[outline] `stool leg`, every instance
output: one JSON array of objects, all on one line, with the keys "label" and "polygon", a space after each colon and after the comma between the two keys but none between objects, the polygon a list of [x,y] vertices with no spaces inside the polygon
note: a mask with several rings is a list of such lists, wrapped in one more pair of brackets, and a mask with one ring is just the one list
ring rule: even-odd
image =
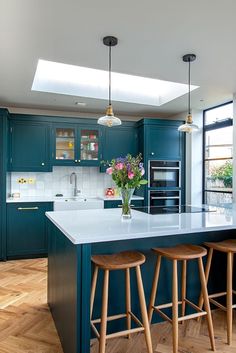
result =
[{"label": "stool leg", "polygon": [[102,304],[101,323],[100,331],[99,348],[99,353],[105,353],[106,336],[107,324],[107,318],[108,300],[108,296],[109,276],[109,270],[104,270],[104,280],[103,287]]},{"label": "stool leg", "polygon": [[[187,261],[185,260],[183,260],[182,267],[182,290],[181,294],[182,298],[182,310],[181,315],[183,316],[185,315],[186,303],[185,301],[186,297],[186,283],[187,267]],[[184,321],[181,322],[184,323]]]},{"label": "stool leg", "polygon": [[[130,330],[131,328],[131,318],[130,314],[131,308],[131,301],[130,284],[130,270],[131,269],[127,268],[125,273],[126,275],[126,306],[127,324],[127,330]],[[128,334],[127,337],[130,338],[130,334]]]},{"label": "stool leg", "polygon": [[160,254],[157,258],[157,259],[154,276],[152,285],[151,296],[148,310],[148,314],[149,322],[151,323],[153,312],[153,306],[155,305],[155,301],[157,293],[157,289],[159,278],[161,262],[161,257]]},{"label": "stool leg", "polygon": [[230,345],[232,342],[232,317],[233,313],[232,304],[232,273],[233,273],[232,269],[232,265],[233,259],[232,252],[228,252],[227,257],[227,302],[226,307],[227,305],[227,343]]},{"label": "stool leg", "polygon": [[203,261],[202,263],[202,258],[198,258],[198,262],[199,270],[201,285],[205,311],[207,312],[207,317],[206,315],[207,321],[209,334],[211,345],[212,350],[215,351],[215,343],[213,326],[211,312],[208,294],[206,280],[204,272]]},{"label": "stool leg", "polygon": [[178,281],[177,264],[177,260],[173,260],[173,265],[172,292],[172,305],[173,303],[172,310],[172,320],[173,330],[172,334],[173,338],[173,353],[177,353],[178,351]]},{"label": "stool leg", "polygon": [[92,318],[93,308],[95,295],[97,280],[98,272],[98,268],[99,267],[95,266],[94,271],[92,282],[91,289],[90,306],[90,319]]},{"label": "stool leg", "polygon": [[145,336],[147,348],[147,352],[149,353],[153,353],[151,337],[149,324],[146,306],[145,296],[144,293],[143,285],[141,273],[140,266],[136,266],[135,268],[136,270],[137,284],[139,297],[141,313],[142,317],[142,324],[143,322]]},{"label": "stool leg", "polygon": [[[211,265],[213,253],[213,248],[210,248],[208,254],[206,266],[205,270],[205,274],[206,284],[208,283],[209,276]],[[198,306],[201,310],[202,309],[204,300],[203,301],[203,297],[202,290],[199,298],[199,301]],[[200,321],[201,319],[201,317],[199,317],[198,316],[197,321]]]}]

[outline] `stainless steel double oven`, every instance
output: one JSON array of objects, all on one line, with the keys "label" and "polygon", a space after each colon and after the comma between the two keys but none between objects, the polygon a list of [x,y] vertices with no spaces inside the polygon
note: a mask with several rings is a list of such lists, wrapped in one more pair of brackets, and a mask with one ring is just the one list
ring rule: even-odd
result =
[{"label": "stainless steel double oven", "polygon": [[148,195],[149,206],[154,206],[152,210],[156,210],[156,213],[165,213],[174,212],[178,213],[181,203],[181,162],[178,160],[150,160],[149,163]]}]

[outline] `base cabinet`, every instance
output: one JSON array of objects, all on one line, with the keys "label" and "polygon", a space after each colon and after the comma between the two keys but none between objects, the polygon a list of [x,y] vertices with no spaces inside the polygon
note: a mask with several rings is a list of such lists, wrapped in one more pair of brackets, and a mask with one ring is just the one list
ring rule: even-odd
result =
[{"label": "base cabinet", "polygon": [[44,212],[53,210],[53,203],[42,203],[11,203],[7,205],[7,258],[23,258],[46,255],[48,251],[47,236],[47,219]]}]

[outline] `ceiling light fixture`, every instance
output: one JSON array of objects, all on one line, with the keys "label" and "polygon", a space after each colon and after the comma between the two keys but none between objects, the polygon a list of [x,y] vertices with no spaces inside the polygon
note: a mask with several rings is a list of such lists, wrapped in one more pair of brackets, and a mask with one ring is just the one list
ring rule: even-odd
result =
[{"label": "ceiling light fixture", "polygon": [[114,116],[111,100],[111,48],[112,46],[116,46],[118,42],[118,39],[115,37],[111,36],[107,36],[103,38],[103,44],[109,47],[109,100],[108,105],[105,116],[99,118],[97,122],[99,123],[97,124],[103,125],[109,127],[121,125],[121,120],[117,117]]},{"label": "ceiling light fixture", "polygon": [[86,106],[86,103],[85,102],[81,102],[77,101],[76,103],[75,101],[75,105],[82,106]]},{"label": "ceiling light fixture", "polygon": [[196,59],[196,55],[194,54],[187,54],[183,56],[183,61],[189,63],[188,76],[188,113],[185,124],[179,126],[178,130],[182,132],[192,133],[193,132],[198,130],[199,129],[197,125],[193,124],[193,121],[191,111],[191,104],[190,97],[191,99],[190,92],[190,83],[191,79],[190,72],[191,74],[190,68],[191,62],[192,62]]}]

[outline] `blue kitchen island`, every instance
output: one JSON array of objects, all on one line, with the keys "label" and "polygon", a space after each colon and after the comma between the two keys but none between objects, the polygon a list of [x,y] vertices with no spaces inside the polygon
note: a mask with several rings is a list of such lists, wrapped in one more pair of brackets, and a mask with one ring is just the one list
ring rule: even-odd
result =
[{"label": "blue kitchen island", "polygon": [[[48,303],[65,353],[89,353],[91,336],[90,323],[90,292],[92,268],[91,261],[91,254],[107,254],[127,250],[137,250],[145,254],[147,262],[141,267],[147,306],[149,302],[156,257],[151,249],[155,247],[165,247],[180,244],[201,244],[205,241],[217,241],[235,237],[236,221],[236,212],[233,210],[218,208],[209,212],[182,213],[172,214],[154,215],[132,210],[132,221],[121,221],[121,209],[104,209],[96,210],[47,212],[49,232],[48,279]],[[125,302],[125,279],[123,271],[112,271],[110,276],[109,295],[109,316],[124,312]],[[172,270],[169,261],[164,261],[160,278],[160,285],[157,299],[159,303],[166,302],[171,299],[171,282]],[[209,284],[210,289],[220,291],[224,288],[225,268],[226,258],[221,254],[217,254],[213,263],[215,276],[211,276]],[[192,301],[197,301],[200,289],[197,265],[193,260],[188,268],[187,275],[188,280],[187,295]],[[101,288],[103,276],[99,275],[94,307],[94,317],[100,317],[102,286]],[[131,274],[132,310],[139,317],[139,305],[135,277]],[[108,325],[108,331],[124,329],[125,321],[119,320]],[[155,321],[161,320],[156,316]]]}]

